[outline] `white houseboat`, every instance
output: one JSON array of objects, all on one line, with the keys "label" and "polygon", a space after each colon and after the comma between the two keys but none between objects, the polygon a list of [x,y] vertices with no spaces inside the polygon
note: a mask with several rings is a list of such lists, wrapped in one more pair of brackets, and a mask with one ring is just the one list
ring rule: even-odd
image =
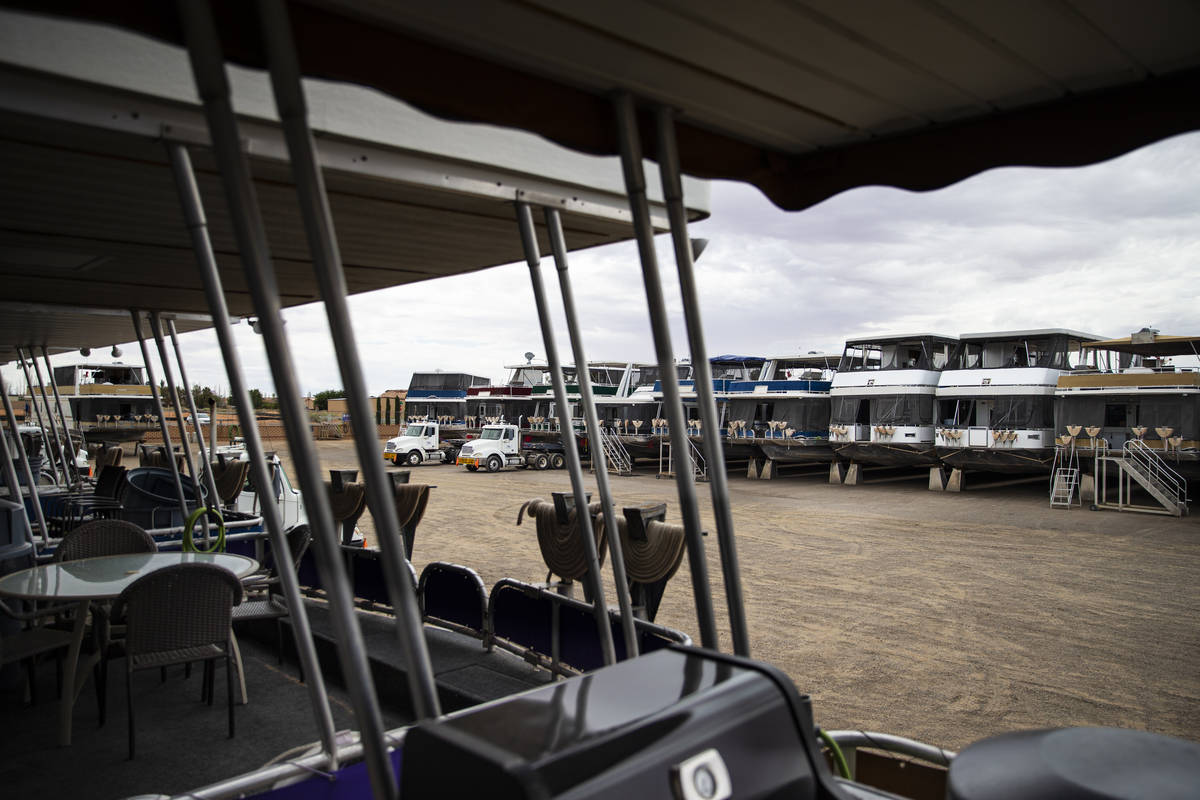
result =
[{"label": "white houseboat", "polygon": [[1085,362],[1094,351],[1085,349],[1084,344],[1100,341],[1100,336],[1064,329],[1033,330],[961,334],[946,370],[942,371],[936,392],[937,403],[936,452],[942,463],[954,471],[949,478],[951,487],[961,486],[962,470],[978,470],[1023,474],[1048,473],[1055,451],[1053,399],[1059,377],[1088,366]]},{"label": "white houseboat", "polygon": [[[951,336],[924,333],[912,335],[864,337],[847,341],[831,390],[830,440],[840,461],[849,462],[853,471],[859,464],[893,466],[934,466],[938,463],[934,445],[934,399],[941,371],[945,368],[957,339]],[[856,480],[856,472],[852,472],[849,480]]]}]

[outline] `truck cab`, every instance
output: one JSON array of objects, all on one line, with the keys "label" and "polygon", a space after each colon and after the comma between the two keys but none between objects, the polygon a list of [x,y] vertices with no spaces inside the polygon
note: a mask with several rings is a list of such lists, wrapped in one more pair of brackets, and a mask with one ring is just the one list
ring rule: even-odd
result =
[{"label": "truck cab", "polygon": [[444,463],[453,461],[455,453],[451,450],[443,449],[440,444],[440,427],[438,421],[410,422],[400,435],[387,441],[385,445],[384,459],[398,465],[417,466],[424,463]]}]

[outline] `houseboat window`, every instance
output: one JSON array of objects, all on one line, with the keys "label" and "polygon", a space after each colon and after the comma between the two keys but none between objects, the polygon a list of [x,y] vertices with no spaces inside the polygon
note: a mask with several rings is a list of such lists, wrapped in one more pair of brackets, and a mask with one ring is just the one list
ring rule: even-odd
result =
[{"label": "houseboat window", "polygon": [[870,402],[871,408],[871,422],[877,424],[902,425],[927,425],[933,423],[933,411],[934,399],[932,395],[923,394],[921,395],[898,395],[872,398]]},{"label": "houseboat window", "polygon": [[1053,423],[1052,398],[1047,396],[1002,396],[992,399],[991,420],[990,427],[997,429],[1033,429],[1051,427]]},{"label": "houseboat window", "polygon": [[1104,427],[1125,427],[1133,423],[1128,420],[1127,409],[1126,404],[1105,404]]},{"label": "houseboat window", "polygon": [[866,412],[870,408],[866,398],[860,397],[852,397],[838,396],[832,398],[830,418],[831,424],[846,425],[867,423],[869,419]]}]

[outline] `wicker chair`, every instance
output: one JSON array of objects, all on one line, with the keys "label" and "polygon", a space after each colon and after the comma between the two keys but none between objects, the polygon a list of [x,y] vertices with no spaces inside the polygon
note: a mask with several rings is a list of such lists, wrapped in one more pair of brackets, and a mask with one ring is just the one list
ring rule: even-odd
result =
[{"label": "wicker chair", "polygon": [[234,737],[234,678],[233,674],[232,609],[243,599],[243,589],[237,578],[227,570],[210,564],[186,563],[157,570],[136,580],[123,591],[114,607],[114,614],[125,623],[126,676],[129,722],[129,758],[135,755],[135,736],[132,676],[135,671],[201,661],[206,662],[205,679],[202,683],[202,697],[212,706],[215,659],[224,658],[226,671],[229,738]]},{"label": "wicker chair", "polygon": [[101,519],[86,522],[67,533],[61,541],[54,554],[54,562],[69,561],[93,557],[137,553],[151,553],[157,551],[157,546],[153,538],[140,527],[127,521],[112,519]]},{"label": "wicker chair", "polygon": [[[291,614],[282,596],[272,594],[271,589],[279,583],[278,566],[273,561],[273,554],[269,552],[265,560],[266,570],[247,577],[242,581],[248,597],[233,609],[233,623],[257,620],[275,620],[277,629],[277,651],[279,663],[283,664],[283,620]],[[292,569],[297,571],[301,559],[311,543],[311,533],[308,524],[301,524],[286,532]]]}]

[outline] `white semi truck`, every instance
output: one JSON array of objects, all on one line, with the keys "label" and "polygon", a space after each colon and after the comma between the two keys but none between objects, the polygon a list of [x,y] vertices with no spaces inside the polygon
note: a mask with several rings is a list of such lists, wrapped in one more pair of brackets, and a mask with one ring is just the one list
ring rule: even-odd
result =
[{"label": "white semi truck", "polygon": [[463,444],[458,454],[456,464],[465,466],[471,472],[482,468],[489,472],[495,472],[507,466],[540,469],[561,469],[565,464],[562,445],[556,442],[539,442],[522,444],[520,429],[514,424],[491,424],[483,426],[480,436]]},{"label": "white semi truck", "polygon": [[387,441],[385,445],[384,458],[398,465],[416,466],[427,463],[454,463],[458,451],[456,442],[449,442],[443,447],[440,441],[440,424],[432,421],[410,423],[400,435]]}]

